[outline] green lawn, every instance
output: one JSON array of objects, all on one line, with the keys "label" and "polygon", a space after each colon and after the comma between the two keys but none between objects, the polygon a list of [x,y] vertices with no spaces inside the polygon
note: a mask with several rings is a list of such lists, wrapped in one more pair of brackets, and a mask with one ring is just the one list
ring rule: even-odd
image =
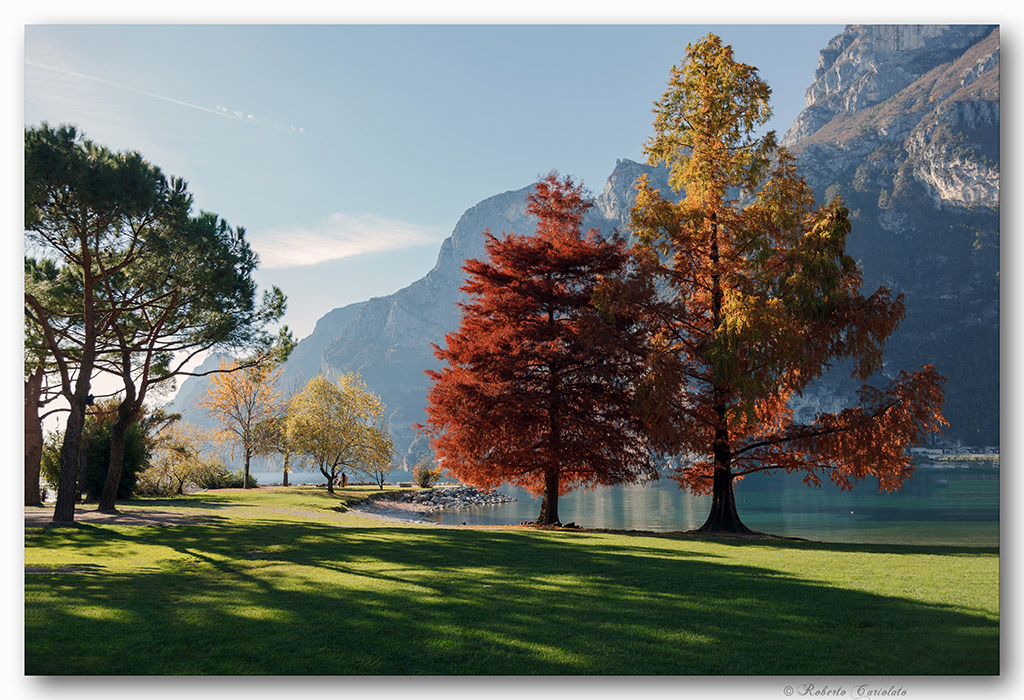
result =
[{"label": "green lawn", "polygon": [[26,674],[838,674],[842,675],[995,674],[999,672],[999,560],[996,548],[824,544],[555,531],[394,526],[344,512],[347,505],[373,491],[348,489],[332,499],[322,489],[293,487],[130,502],[125,511],[169,510],[208,518],[197,525],[123,526],[88,524],[26,529],[25,628]]}]

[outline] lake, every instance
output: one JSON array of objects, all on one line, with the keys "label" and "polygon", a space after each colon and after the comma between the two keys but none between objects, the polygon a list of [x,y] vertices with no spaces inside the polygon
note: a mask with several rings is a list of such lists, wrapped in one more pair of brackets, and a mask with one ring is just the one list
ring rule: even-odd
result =
[{"label": "lake", "polygon": [[[995,546],[999,545],[999,472],[997,464],[985,462],[953,467],[921,467],[899,492],[878,492],[876,483],[865,482],[845,492],[827,482],[820,488],[805,487],[799,475],[752,474],[735,486],[739,515],[750,529],[780,535],[839,542]],[[671,532],[697,528],[706,520],[711,497],[690,495],[668,478],[645,485],[603,487],[569,494],[559,499],[559,513],[562,523],[574,522],[583,527]],[[541,499],[520,490],[506,487],[498,490],[519,499],[510,504],[443,510],[425,514],[426,518],[442,524],[502,525],[537,519]],[[291,483],[323,483],[319,474],[301,472],[290,475]],[[260,484],[280,483],[280,473],[255,473]]]}]

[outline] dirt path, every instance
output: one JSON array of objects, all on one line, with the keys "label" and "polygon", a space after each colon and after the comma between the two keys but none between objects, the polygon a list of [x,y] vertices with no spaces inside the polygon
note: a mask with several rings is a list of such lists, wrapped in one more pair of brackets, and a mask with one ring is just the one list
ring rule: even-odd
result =
[{"label": "dirt path", "polygon": [[[210,516],[197,516],[148,508],[139,511],[123,510],[113,513],[98,513],[96,505],[76,506],[74,518],[76,522],[122,525],[176,525],[195,524],[210,520]],[[54,507],[50,505],[24,507],[25,527],[37,527],[58,526],[53,520]]]},{"label": "dirt path", "polygon": [[[77,522],[132,526],[159,525],[180,525],[197,524],[211,521],[213,517],[206,515],[191,515],[149,508],[136,509],[123,507],[114,513],[102,513],[97,510],[97,505],[76,506],[74,521]],[[399,523],[412,523],[440,527],[439,524],[422,517],[423,508],[412,504],[394,503],[383,504],[379,501],[368,499],[353,506],[348,510],[352,514],[373,519]],[[54,508],[52,504],[41,506],[24,506],[25,527],[43,527],[58,526],[53,520]]]}]

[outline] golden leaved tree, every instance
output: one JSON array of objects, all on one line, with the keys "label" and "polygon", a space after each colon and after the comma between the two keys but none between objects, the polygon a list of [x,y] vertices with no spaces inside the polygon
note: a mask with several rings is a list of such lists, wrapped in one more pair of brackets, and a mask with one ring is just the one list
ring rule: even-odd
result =
[{"label": "golden leaved tree", "polygon": [[333,383],[321,375],[311,380],[302,391],[291,399],[286,420],[287,439],[294,453],[305,455],[319,470],[327,481],[328,492],[333,494],[333,483],[343,471],[364,473],[383,489],[384,479],[391,469],[394,449],[384,416],[384,406],[379,397],[369,391],[355,375],[345,374]]},{"label": "golden leaved tree", "polygon": [[687,62],[673,69],[666,93],[655,106],[655,134],[645,148],[650,163],[669,166],[671,188],[682,197],[674,202],[642,180],[632,215],[632,228],[640,242],[637,266],[667,292],[649,306],[652,332],[648,358],[649,374],[640,391],[640,411],[660,451],[691,456],[673,475],[685,489],[712,495],[711,511],[702,531],[749,532],[738,516],[732,482],[754,472],[800,472],[808,485],[819,485],[824,475],[842,488],[870,476],[884,489],[898,488],[913,471],[906,448],[947,425],[941,411],[944,380],[930,364],[913,373],[902,372],[885,386],[861,388],[859,405],[803,423],[795,421],[790,401],[835,362],[850,362],[855,377],[863,381],[881,369],[883,345],[904,315],[903,299],[882,286],[869,296],[861,295],[862,273],[845,249],[850,226],[848,210],[838,199],[816,207],[813,192],[797,173],[794,158],[776,143],[772,131],[760,137],[756,129],[768,120],[770,90],[753,67],[734,60],[732,50],[712,34],[688,48]]},{"label": "golden leaved tree", "polygon": [[240,448],[244,456],[244,488],[250,488],[250,465],[252,457],[266,454],[273,450],[275,445],[273,426],[285,413],[287,405],[278,386],[281,370],[267,363],[244,366],[237,360],[221,360],[219,372],[210,375],[210,383],[206,394],[200,403],[212,415],[220,421],[218,439]]}]

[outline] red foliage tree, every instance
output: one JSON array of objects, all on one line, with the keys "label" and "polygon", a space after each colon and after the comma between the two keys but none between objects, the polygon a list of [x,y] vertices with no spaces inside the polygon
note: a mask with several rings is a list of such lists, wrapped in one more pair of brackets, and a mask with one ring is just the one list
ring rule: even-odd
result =
[{"label": "red foliage tree", "polygon": [[581,233],[583,215],[592,205],[569,177],[561,180],[553,173],[542,180],[528,199],[528,212],[539,219],[535,236],[508,234],[500,239],[486,232],[487,260],[468,260],[463,268],[469,276],[463,289],[469,296],[458,331],[446,335],[446,348],[435,347],[435,355],[447,365],[428,374],[434,382],[428,398],[426,432],[443,468],[464,482],[488,489],[506,482],[543,496],[538,524],[558,524],[558,497],[575,488],[629,482],[657,476],[646,443],[631,421],[640,335],[629,305],[612,280],[629,261],[623,239],[603,240],[596,230]]},{"label": "red foliage tree", "polygon": [[641,388],[640,412],[658,449],[687,456],[673,477],[693,492],[712,495],[711,511],[702,531],[749,532],[737,514],[732,482],[750,473],[772,470],[803,473],[805,483],[819,486],[824,475],[844,489],[871,475],[884,490],[899,487],[913,471],[906,448],[947,425],[941,411],[944,380],[930,364],[913,374],[902,372],[884,388],[863,387],[859,406],[796,423],[790,401],[835,362],[852,362],[854,376],[863,381],[881,369],[883,345],[904,315],[903,299],[882,286],[867,298],[860,293],[862,274],[844,248],[850,227],[847,209],[837,200],[815,208],[813,192],[797,174],[793,157],[775,144],[773,133],[757,138],[752,129],[769,118],[769,87],[758,78],[756,69],[733,60],[731,49],[711,35],[688,49],[688,63],[673,70],[670,87],[656,107],[655,135],[645,148],[651,162],[670,166],[672,188],[685,195],[678,203],[667,199],[641,182],[631,224],[639,240],[638,267],[666,290],[648,312],[657,325],[648,353],[649,374]]}]

